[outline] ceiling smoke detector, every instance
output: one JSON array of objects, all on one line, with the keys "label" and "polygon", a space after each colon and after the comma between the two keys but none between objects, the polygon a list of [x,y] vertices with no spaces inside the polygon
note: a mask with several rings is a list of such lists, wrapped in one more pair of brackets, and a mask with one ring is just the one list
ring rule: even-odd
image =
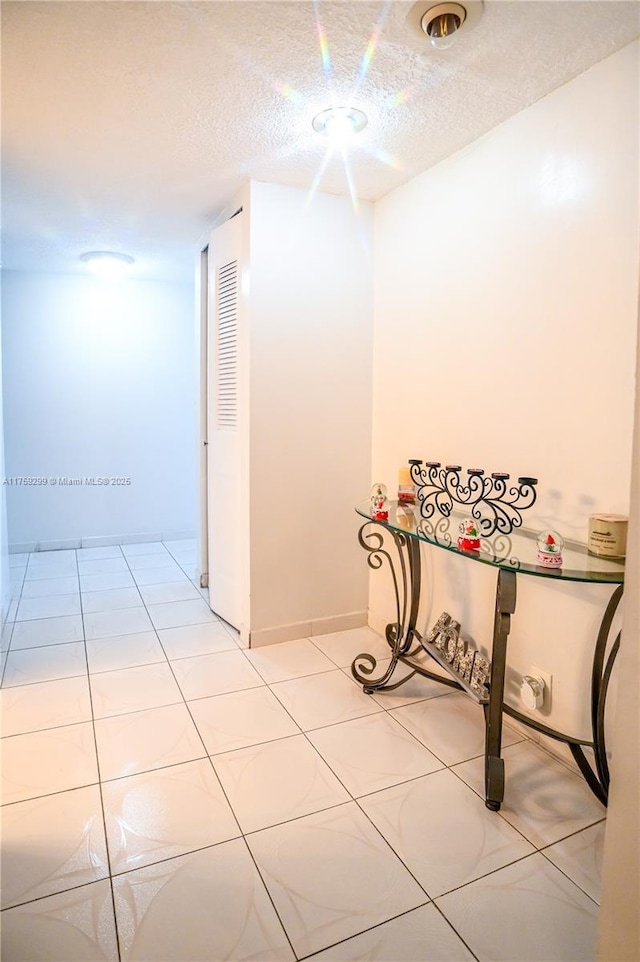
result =
[{"label": "ceiling smoke detector", "polygon": [[462,30],[468,32],[478,21],[482,12],[482,0],[466,0],[462,3],[451,2],[437,3],[422,0],[411,9],[408,17],[408,21],[413,31],[422,37],[427,36],[435,49],[443,50],[452,46]]}]

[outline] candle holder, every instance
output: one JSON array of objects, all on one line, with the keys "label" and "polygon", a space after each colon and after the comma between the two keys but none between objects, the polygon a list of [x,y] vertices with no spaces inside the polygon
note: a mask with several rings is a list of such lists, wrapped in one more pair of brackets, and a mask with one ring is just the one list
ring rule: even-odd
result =
[{"label": "candle holder", "polygon": [[461,466],[452,464],[443,467],[440,462],[413,459],[409,462],[411,469],[411,477],[417,488],[417,497],[422,518],[429,519],[437,512],[448,518],[455,504],[470,509],[471,518],[478,523],[481,536],[488,537],[497,532],[508,535],[516,528],[522,526],[522,512],[534,504],[537,496],[536,487],[537,479],[532,477],[519,477],[516,486],[507,487],[510,474],[496,471],[487,477],[483,468],[467,469],[467,479],[463,480]]}]

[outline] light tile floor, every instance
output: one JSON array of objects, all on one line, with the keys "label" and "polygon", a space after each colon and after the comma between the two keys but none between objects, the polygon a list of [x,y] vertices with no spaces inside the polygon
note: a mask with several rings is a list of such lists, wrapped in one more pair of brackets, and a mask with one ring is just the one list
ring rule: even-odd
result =
[{"label": "light tile floor", "polygon": [[200,589],[192,581],[196,544],[186,541],[12,556],[15,620],[2,631],[2,957],[5,962],[139,960],[190,962],[229,960],[509,960],[594,960],[600,864],[605,812],[578,776],[513,730],[505,729],[506,799],[500,814],[487,811],[482,800],[482,718],[480,710],[459,693],[418,678],[389,695],[365,696],[348,673],[351,660],[363,650],[385,659],[386,643],[366,627],[249,651],[240,648],[236,633],[212,614]]}]

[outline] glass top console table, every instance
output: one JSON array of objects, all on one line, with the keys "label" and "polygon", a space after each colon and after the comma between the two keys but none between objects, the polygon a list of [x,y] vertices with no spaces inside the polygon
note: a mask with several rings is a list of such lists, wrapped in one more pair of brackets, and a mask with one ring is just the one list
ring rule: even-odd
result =
[{"label": "glass top console table", "polygon": [[[396,620],[387,625],[385,635],[391,651],[391,662],[381,677],[373,677],[377,662],[371,654],[363,653],[354,658],[350,671],[366,693],[395,689],[417,674],[466,692],[483,708],[485,720],[485,804],[489,809],[498,810],[504,798],[504,763],[501,757],[502,721],[503,713],[551,738],[567,744],[579,768],[594,794],[606,805],[610,780],[605,745],[604,719],[607,691],[621,636],[611,639],[613,621],[623,593],[624,561],[589,554],[586,545],[564,541],[562,568],[546,568],[536,564],[536,533],[515,527],[509,534],[496,533],[480,539],[480,548],[472,551],[457,547],[458,522],[469,515],[453,510],[448,516],[436,514],[425,521],[418,506],[390,502],[388,520],[373,520],[368,500],[355,509],[365,520],[358,533],[359,544],[368,552],[368,565],[374,570],[389,564],[395,592]],[[503,702],[507,646],[511,617],[515,611],[518,574],[562,581],[610,584],[614,588],[604,613],[594,647],[591,683],[591,740],[582,740],[549,727]],[[494,627],[489,662],[482,659],[487,668],[486,684],[479,683],[469,669],[470,652],[465,663],[464,645],[452,630],[446,638],[448,614],[428,635],[422,636],[416,628],[421,586],[421,542],[461,555],[469,561],[497,568]],[[446,671],[445,676],[432,672],[415,659],[424,650]],[[412,671],[399,681],[392,680],[398,662],[408,666]],[[384,534],[389,535],[397,551],[398,565],[394,561]],[[593,765],[588,759],[584,749],[593,751]]]}]

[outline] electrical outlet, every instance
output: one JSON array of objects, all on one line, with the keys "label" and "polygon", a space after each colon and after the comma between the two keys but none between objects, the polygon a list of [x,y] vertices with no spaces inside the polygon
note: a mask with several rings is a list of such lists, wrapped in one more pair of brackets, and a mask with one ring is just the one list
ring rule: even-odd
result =
[{"label": "electrical outlet", "polygon": [[542,708],[545,712],[549,712],[551,707],[552,679],[552,674],[541,669],[533,665],[529,670],[528,674],[533,677],[541,679],[544,683],[545,687],[544,692],[544,699]]}]

